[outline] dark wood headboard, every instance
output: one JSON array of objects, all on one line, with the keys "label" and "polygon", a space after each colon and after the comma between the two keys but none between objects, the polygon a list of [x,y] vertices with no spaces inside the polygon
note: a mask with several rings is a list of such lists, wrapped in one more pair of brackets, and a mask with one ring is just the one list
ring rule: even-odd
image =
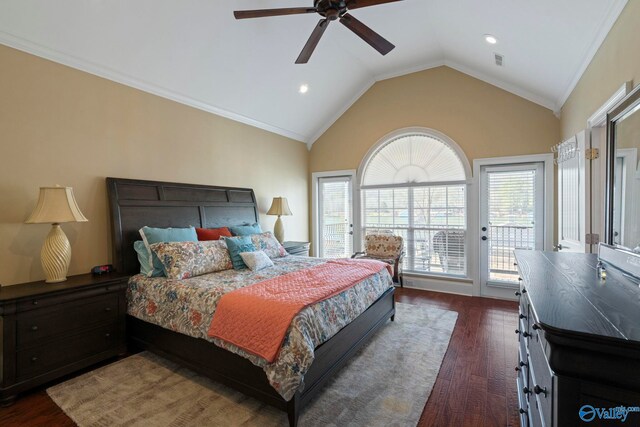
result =
[{"label": "dark wood headboard", "polygon": [[136,240],[140,240],[139,229],[146,225],[152,227],[195,227],[212,228],[258,222],[259,217],[257,203],[252,189],[174,183],[114,178],[106,178],[110,209],[113,252],[113,264],[117,271],[128,274],[135,274],[139,272],[139,265],[133,244]]}]

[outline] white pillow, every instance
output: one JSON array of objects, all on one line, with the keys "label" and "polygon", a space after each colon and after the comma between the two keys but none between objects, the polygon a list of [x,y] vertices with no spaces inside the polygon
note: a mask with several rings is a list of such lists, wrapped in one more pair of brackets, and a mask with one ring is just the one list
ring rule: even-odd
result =
[{"label": "white pillow", "polygon": [[244,262],[252,271],[256,271],[273,266],[274,264],[264,251],[254,251],[252,252],[242,252],[239,254]]}]

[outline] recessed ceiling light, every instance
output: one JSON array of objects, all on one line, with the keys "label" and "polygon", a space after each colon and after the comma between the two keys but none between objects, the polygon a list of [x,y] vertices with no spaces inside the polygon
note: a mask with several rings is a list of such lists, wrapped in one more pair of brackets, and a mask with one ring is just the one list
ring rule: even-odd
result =
[{"label": "recessed ceiling light", "polygon": [[497,42],[497,38],[494,36],[489,34],[485,34],[484,37],[485,41],[490,44],[496,44]]},{"label": "recessed ceiling light", "polygon": [[309,88],[310,87],[306,84],[302,84],[299,88],[299,93],[304,94],[308,92]]}]

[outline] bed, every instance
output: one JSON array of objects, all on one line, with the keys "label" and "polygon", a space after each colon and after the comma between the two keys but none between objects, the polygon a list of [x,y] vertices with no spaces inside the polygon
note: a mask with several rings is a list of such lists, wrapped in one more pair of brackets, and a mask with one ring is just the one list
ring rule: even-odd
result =
[{"label": "bed", "polygon": [[[290,425],[296,426],[301,412],[311,399],[319,393],[322,387],[374,333],[395,315],[393,288],[388,288],[366,309],[329,339],[315,348],[313,361],[304,376],[304,387],[295,391],[290,399],[285,399],[271,384],[264,369],[242,356],[200,337],[167,328],[131,315],[127,315],[127,336],[131,347],[151,351],[287,412]],[[145,225],[155,227],[181,227],[192,226],[209,228],[258,222],[258,208],[253,190],[244,188],[221,187],[111,178],[107,178],[112,233],[113,263],[117,270],[135,276],[138,272],[139,266],[132,242],[139,239],[138,230]]]}]

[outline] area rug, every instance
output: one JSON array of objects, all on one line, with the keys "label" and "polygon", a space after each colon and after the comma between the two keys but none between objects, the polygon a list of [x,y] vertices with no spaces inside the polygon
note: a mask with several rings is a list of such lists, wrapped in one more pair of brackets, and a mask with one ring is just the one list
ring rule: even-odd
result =
[{"label": "area rug", "polygon": [[[288,426],[286,414],[271,407],[150,353],[142,352],[47,389],[47,393],[62,410],[81,427],[90,426],[151,426],[155,427],[204,426]],[[416,425],[433,387],[457,319],[457,313],[429,307],[397,303],[395,322],[388,322],[325,387],[323,391],[303,412],[299,424],[304,427],[317,426],[407,426]]]}]

